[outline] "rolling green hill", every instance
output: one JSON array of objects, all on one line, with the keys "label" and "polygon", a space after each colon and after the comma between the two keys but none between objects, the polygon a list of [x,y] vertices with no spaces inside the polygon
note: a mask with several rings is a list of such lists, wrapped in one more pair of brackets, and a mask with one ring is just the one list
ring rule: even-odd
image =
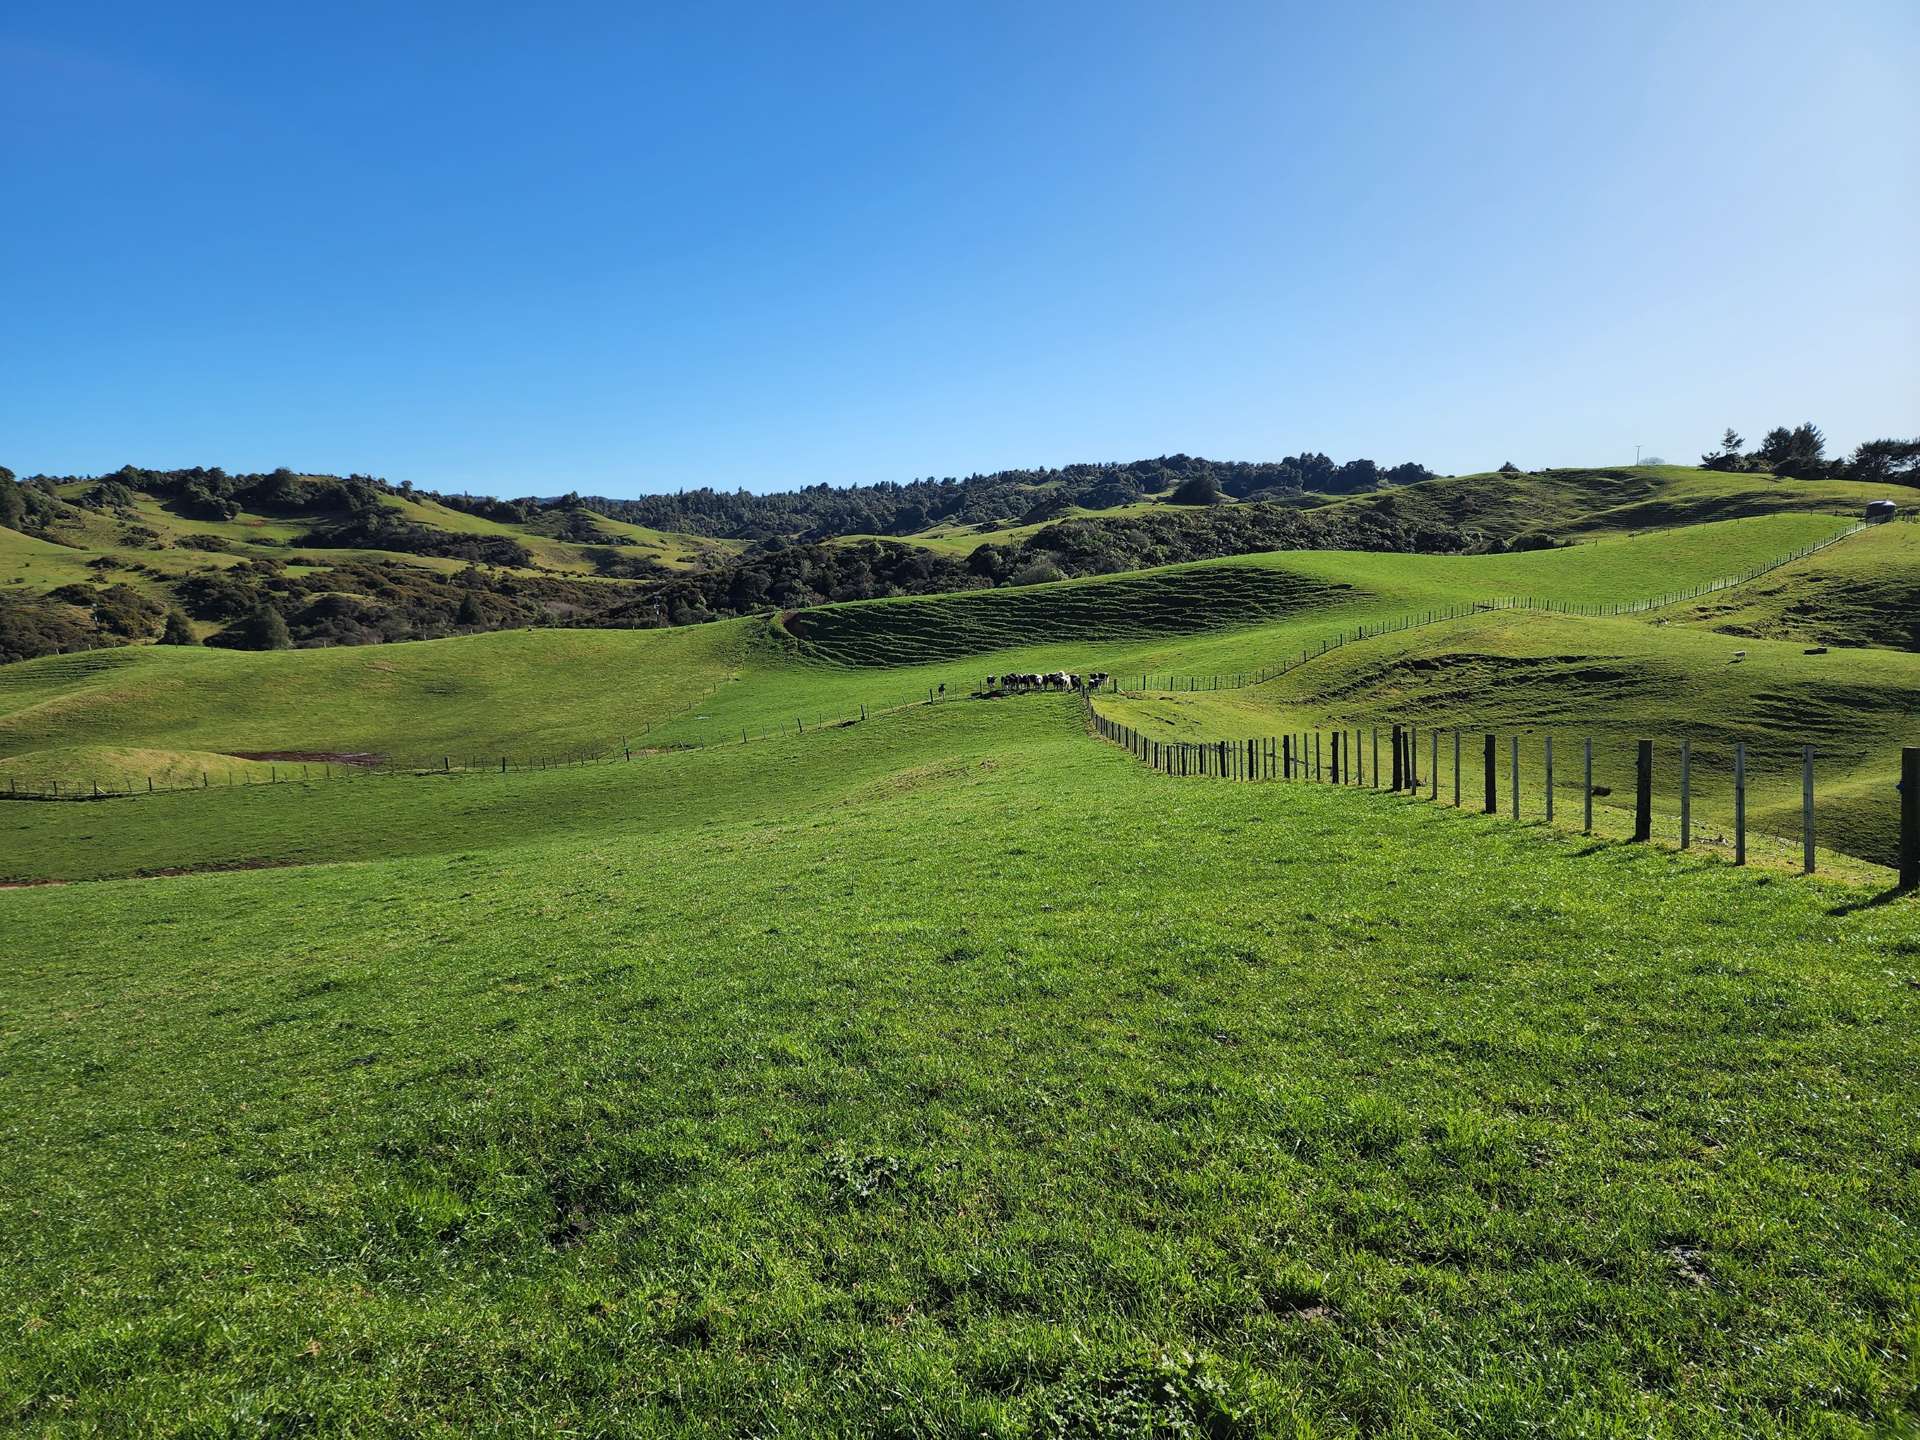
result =
[{"label": "rolling green hill", "polygon": [[1910,525],[1879,526],[1839,547],[1783,568],[1739,590],[1714,597],[1675,613],[1673,620],[1731,635],[1786,640],[1812,645],[1883,647],[1920,652],[1920,537]]},{"label": "rolling green hill", "polygon": [[1787,514],[1523,554],[1453,557],[1291,551],[1048,586],[814,608],[776,621],[750,619],[657,631],[521,631],[412,644],[268,654],[149,646],[53,657],[0,668],[0,757],[81,744],[135,745],[161,750],[379,752],[414,758],[608,746],[645,734],[653,743],[711,741],[836,718],[938,692],[967,693],[1001,670],[1229,673],[1258,670],[1340,631],[1431,608],[1533,593],[1582,602],[1624,600],[1754,566],[1835,532],[1833,517]]},{"label": "rolling green hill", "polygon": [[[948,521],[886,538],[801,531],[754,550],[745,540],[651,530],[568,500],[501,505],[386,488],[364,478],[276,474],[208,480],[206,472],[137,472],[40,488],[7,486],[33,501],[21,530],[0,528],[0,660],[157,640],[170,609],[182,614],[193,638],[252,648],[249,618],[265,604],[283,613],[298,645],[362,644],[532,626],[648,626],[779,611],[847,597],[934,594],[971,587],[1009,588],[1060,575],[1099,576],[1212,557],[1322,549],[1470,553],[1788,513],[1855,517],[1867,499],[1910,496],[1902,487],[1652,468],[1447,477],[1346,498],[1297,494],[1204,508],[1120,499],[1103,509],[1046,500],[1048,481],[1030,496],[1049,517],[1020,523]],[[214,497],[205,485],[235,487]]]},{"label": "rolling green hill", "polygon": [[1429,523],[1458,525],[1504,538],[1530,534],[1570,538],[1606,534],[1626,534],[1783,512],[1812,511],[1860,518],[1868,501],[1885,499],[1911,509],[1917,498],[1911,487],[1850,480],[1805,481],[1762,474],[1718,472],[1679,466],[1562,469],[1512,474],[1495,472],[1438,478],[1417,485],[1340,499],[1338,505]]}]

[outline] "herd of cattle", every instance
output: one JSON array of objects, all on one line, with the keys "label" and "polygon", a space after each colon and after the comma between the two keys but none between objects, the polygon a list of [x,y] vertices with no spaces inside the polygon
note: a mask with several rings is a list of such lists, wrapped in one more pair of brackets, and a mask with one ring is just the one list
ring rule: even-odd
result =
[{"label": "herd of cattle", "polygon": [[1025,672],[986,676],[986,690],[991,691],[997,688],[1011,691],[1038,690],[1076,691],[1098,691],[1109,679],[1107,672],[1094,672],[1084,675],[1071,672],[1057,671],[1044,673]]}]

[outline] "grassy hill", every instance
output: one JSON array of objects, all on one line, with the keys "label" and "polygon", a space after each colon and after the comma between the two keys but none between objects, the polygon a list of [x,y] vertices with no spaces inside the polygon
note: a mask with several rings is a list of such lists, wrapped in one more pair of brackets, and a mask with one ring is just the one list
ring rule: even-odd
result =
[{"label": "grassy hill", "polygon": [[750,619],[669,630],[512,632],[414,644],[272,654],[151,647],[53,657],[0,668],[0,757],[77,744],[129,744],[171,750],[379,752],[414,758],[617,745],[622,736],[697,743],[840,717],[938,692],[968,693],[990,672],[1054,669],[1223,674],[1257,670],[1340,631],[1426,609],[1533,592],[1576,601],[1624,600],[1759,564],[1835,532],[1836,519],[1792,513],[1526,554],[1457,557],[1288,552],[1044,586],[817,608],[776,621]]},{"label": "grassy hill", "polygon": [[1858,520],[1869,501],[1885,499],[1911,509],[1917,496],[1910,487],[1846,480],[1803,481],[1761,474],[1717,472],[1678,466],[1556,469],[1530,473],[1491,472],[1438,478],[1413,486],[1344,498],[1333,503],[1410,520],[1458,525],[1503,538],[1532,534],[1568,538],[1635,533],[1753,516],[1802,511],[1845,514]]},{"label": "grassy hill", "polygon": [[1909,525],[1891,525],[1874,528],[1840,547],[1786,567],[1737,591],[1718,595],[1675,614],[1674,620],[1731,635],[1786,640],[1812,645],[1884,647],[1920,652],[1920,539]]},{"label": "grassy hill", "polygon": [[534,625],[645,626],[788,609],[844,597],[936,593],[990,584],[1003,588],[1050,576],[1111,574],[1218,556],[1319,549],[1461,553],[1790,512],[1856,516],[1867,498],[1911,497],[1898,487],[1649,468],[1452,477],[1346,498],[1300,494],[1199,508],[1146,499],[1095,509],[1044,496],[1063,481],[1042,482],[1031,496],[1048,517],[1021,523],[943,521],[914,534],[876,537],[797,530],[770,550],[749,550],[749,541],[653,530],[568,501],[497,504],[386,489],[362,478],[290,475],[227,477],[233,491],[211,498],[188,472],[128,472],[131,483],[91,479],[9,491],[32,500],[23,530],[0,527],[0,660],[156,640],[169,610],[181,612],[195,638],[251,646],[243,621],[266,603],[283,613],[300,645],[365,644]]}]

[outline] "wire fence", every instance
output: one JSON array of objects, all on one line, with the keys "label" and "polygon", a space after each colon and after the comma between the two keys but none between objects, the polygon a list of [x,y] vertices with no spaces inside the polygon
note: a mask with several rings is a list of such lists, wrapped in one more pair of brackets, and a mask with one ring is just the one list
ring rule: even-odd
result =
[{"label": "wire fence", "polygon": [[1822,791],[1824,754],[1818,746],[1774,741],[1674,740],[1544,731],[1521,732],[1397,724],[1346,725],[1234,740],[1158,739],[1099,711],[1089,698],[1086,709],[1096,734],[1130,752],[1141,763],[1170,776],[1321,785],[1403,793],[1516,821],[1536,821],[1641,841],[1668,840],[1681,849],[1715,849],[1742,866],[1753,850],[1812,875],[1821,849],[1898,869],[1903,888],[1920,880],[1920,747],[1904,747],[1881,781],[1862,784],[1856,771]]},{"label": "wire fence", "polygon": [[161,774],[102,769],[77,777],[13,774],[0,785],[0,800],[79,802],[209,790],[354,781],[376,776],[493,775],[523,774],[627,762],[654,755],[721,749],[860,723],[872,717],[948,699],[946,685],[936,684],[905,699],[891,698],[885,703],[857,702],[788,719],[777,725],[746,726],[715,738],[654,740],[654,732],[686,718],[706,719],[693,713],[723,687],[715,685],[689,704],[612,741],[537,749],[525,747],[444,749],[428,754],[346,753],[312,751],[238,752],[222,757],[222,763],[193,767],[176,766]]}]

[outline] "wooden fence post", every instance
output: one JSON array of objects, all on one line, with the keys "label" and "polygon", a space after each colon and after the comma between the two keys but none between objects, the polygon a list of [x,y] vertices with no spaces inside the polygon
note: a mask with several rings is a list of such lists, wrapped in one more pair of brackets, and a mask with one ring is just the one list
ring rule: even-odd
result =
[{"label": "wooden fence post", "polygon": [[1404,781],[1403,730],[1399,724],[1394,724],[1391,728],[1392,769],[1391,788],[1395,793],[1403,788]]},{"label": "wooden fence post", "polygon": [[1407,735],[1407,787],[1410,793],[1417,793],[1419,781],[1417,766],[1417,727],[1410,726]]},{"label": "wooden fence post", "polygon": [[1517,821],[1521,818],[1520,795],[1519,737],[1516,733],[1510,739],[1510,802],[1512,819]]},{"label": "wooden fence post", "polygon": [[1371,738],[1371,750],[1372,788],[1379,789],[1379,728],[1376,724],[1372,727]]},{"label": "wooden fence post", "polygon": [[1317,782],[1322,780],[1324,775],[1323,765],[1321,732],[1314,730],[1314,738],[1313,779]]},{"label": "wooden fence post", "polygon": [[1555,783],[1553,749],[1553,737],[1549,732],[1545,738],[1545,782],[1546,800],[1545,811],[1547,823],[1552,824],[1554,817],[1554,789]]},{"label": "wooden fence post", "polygon": [[1292,735],[1281,736],[1281,753],[1282,779],[1288,781],[1292,780]]},{"label": "wooden fence post", "polygon": [[1901,889],[1911,889],[1920,884],[1920,748],[1907,747],[1902,750],[1899,788],[1900,810],[1900,840],[1898,882]]},{"label": "wooden fence post", "polygon": [[1484,737],[1484,813],[1488,815],[1497,815],[1497,783],[1496,736],[1492,733],[1487,733]]},{"label": "wooden fence post", "polygon": [[1814,794],[1814,746],[1803,746],[1802,784],[1803,872],[1808,875],[1815,873]]},{"label": "wooden fence post", "polygon": [[1684,739],[1681,743],[1680,766],[1680,848],[1684,850],[1690,848],[1691,833],[1690,814],[1690,741]]},{"label": "wooden fence post", "polygon": [[1456,809],[1461,806],[1461,778],[1462,732],[1456,725],[1453,735],[1453,803]]},{"label": "wooden fence post", "polygon": [[1593,826],[1593,743],[1590,736],[1584,739],[1583,790],[1583,834],[1591,835]]},{"label": "wooden fence post", "polygon": [[1430,732],[1430,801],[1437,801],[1438,782],[1439,732],[1436,728]]},{"label": "wooden fence post", "polygon": [[1651,828],[1652,743],[1649,738],[1636,741],[1636,783],[1635,816],[1633,839],[1638,843],[1650,840]]}]

